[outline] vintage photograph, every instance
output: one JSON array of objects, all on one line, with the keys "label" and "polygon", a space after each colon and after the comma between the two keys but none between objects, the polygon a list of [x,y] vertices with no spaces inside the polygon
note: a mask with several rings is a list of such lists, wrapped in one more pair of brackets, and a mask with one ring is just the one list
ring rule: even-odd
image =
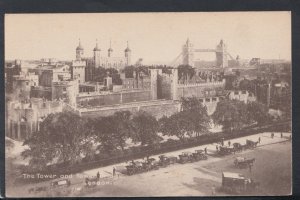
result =
[{"label": "vintage photograph", "polygon": [[160,12],[138,13],[77,13],[35,14],[5,14],[5,181],[7,197],[119,197],[184,196],[275,196],[292,194],[292,74],[291,51],[291,11],[260,12]]}]

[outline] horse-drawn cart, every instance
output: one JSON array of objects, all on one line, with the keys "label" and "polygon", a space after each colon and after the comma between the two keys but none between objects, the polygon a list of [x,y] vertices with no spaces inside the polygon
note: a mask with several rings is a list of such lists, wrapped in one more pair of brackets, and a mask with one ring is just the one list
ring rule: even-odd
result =
[{"label": "horse-drawn cart", "polygon": [[240,157],[236,157],[234,161],[234,165],[237,167],[242,168],[248,167],[249,165],[253,165],[254,161],[255,163],[255,158],[250,158]]},{"label": "horse-drawn cart", "polygon": [[227,172],[223,172],[222,175],[222,183],[221,190],[227,193],[234,194],[240,194],[253,191],[254,190],[259,186],[259,183],[250,178],[246,178],[244,175],[237,173]]}]

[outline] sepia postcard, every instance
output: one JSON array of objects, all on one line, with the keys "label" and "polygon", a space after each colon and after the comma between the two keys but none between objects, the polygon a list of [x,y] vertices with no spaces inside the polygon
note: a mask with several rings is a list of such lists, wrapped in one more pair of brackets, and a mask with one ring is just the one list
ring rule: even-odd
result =
[{"label": "sepia postcard", "polygon": [[5,14],[5,184],[7,197],[128,197],[169,196],[279,196],[292,195],[292,74],[291,51],[291,12],[285,11],[277,12],[160,12],[136,13]]}]

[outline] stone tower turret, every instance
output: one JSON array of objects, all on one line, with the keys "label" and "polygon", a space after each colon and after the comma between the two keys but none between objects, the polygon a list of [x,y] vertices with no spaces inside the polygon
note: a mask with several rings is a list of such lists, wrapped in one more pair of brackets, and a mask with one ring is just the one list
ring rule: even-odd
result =
[{"label": "stone tower turret", "polygon": [[76,49],[76,60],[79,60],[79,62],[82,58],[84,53],[84,48],[82,47],[80,39],[79,40],[79,44]]},{"label": "stone tower turret", "polygon": [[96,45],[94,49],[93,50],[94,55],[93,57],[95,66],[97,69],[100,65],[101,51],[102,50],[98,47],[98,43],[96,39]]},{"label": "stone tower turret", "polygon": [[193,45],[190,41],[189,38],[188,38],[185,45],[183,45],[182,51],[183,61],[183,65],[187,65],[194,66],[194,49]]},{"label": "stone tower turret", "polygon": [[127,49],[126,47],[125,52],[126,64],[127,66],[131,65],[131,51],[129,47],[128,40],[127,42]]},{"label": "stone tower turret", "polygon": [[217,47],[216,56],[216,63],[217,67],[223,67],[221,68],[228,67],[227,49],[227,48],[224,42],[223,41],[222,39]]},{"label": "stone tower turret", "polygon": [[157,99],[158,87],[158,78],[162,73],[162,69],[150,69],[150,80],[151,86],[150,84],[151,94],[152,100],[156,100]]},{"label": "stone tower turret", "polygon": [[111,47],[111,40],[110,42],[110,48],[108,50],[108,57],[112,57],[113,49]]}]

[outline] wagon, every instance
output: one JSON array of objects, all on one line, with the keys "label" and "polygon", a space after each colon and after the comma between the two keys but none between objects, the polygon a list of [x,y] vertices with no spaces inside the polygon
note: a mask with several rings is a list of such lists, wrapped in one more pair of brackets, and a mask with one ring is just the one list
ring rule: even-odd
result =
[{"label": "wagon", "polygon": [[178,159],[176,158],[178,157],[168,157],[164,155],[160,155],[159,158],[160,159],[159,162],[159,166],[166,167],[168,165],[176,163]]},{"label": "wagon", "polygon": [[125,166],[127,170],[127,175],[131,175],[139,173],[143,171],[144,171],[143,164],[141,162],[137,162],[136,160],[136,162],[132,161],[130,165]]},{"label": "wagon", "polygon": [[251,140],[246,140],[246,148],[248,148],[252,149],[256,147],[258,143],[258,142],[259,141],[255,142]]},{"label": "wagon", "polygon": [[147,159],[146,161],[141,164],[143,164],[143,168],[145,171],[149,171],[154,169],[156,169],[154,170],[159,169],[159,162],[157,161],[153,158],[147,158]]},{"label": "wagon", "polygon": [[239,194],[246,192],[252,191],[256,189],[259,184],[259,183],[250,178],[246,178],[243,174],[228,172],[223,172],[222,175],[222,183],[221,190],[228,193]]},{"label": "wagon", "polygon": [[220,149],[218,153],[220,156],[228,155],[234,152],[235,152],[235,151],[234,147],[220,147]]},{"label": "wagon", "polygon": [[236,157],[234,161],[234,165],[240,168],[244,168],[250,165],[253,165],[254,161],[255,163],[255,158],[250,158],[240,157]]},{"label": "wagon", "polygon": [[244,146],[239,143],[233,143],[233,147],[236,152],[241,152],[243,150]]},{"label": "wagon", "polygon": [[184,164],[182,163],[192,162],[194,161],[194,157],[192,153],[190,152],[184,152],[180,155],[179,156],[179,163]]},{"label": "wagon", "polygon": [[195,150],[195,153],[192,154],[195,161],[204,160],[208,159],[207,158],[207,156],[205,155],[203,150]]}]

